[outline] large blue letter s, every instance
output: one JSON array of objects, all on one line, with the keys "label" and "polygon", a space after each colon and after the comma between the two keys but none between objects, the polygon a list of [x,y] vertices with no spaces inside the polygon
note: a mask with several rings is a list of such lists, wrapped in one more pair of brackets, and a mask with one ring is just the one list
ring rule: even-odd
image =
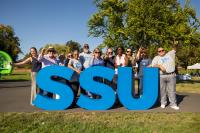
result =
[{"label": "large blue letter s", "polygon": [[37,84],[41,89],[51,93],[58,94],[60,97],[60,99],[55,99],[49,98],[40,94],[37,94],[36,97],[35,101],[33,103],[36,107],[41,108],[47,110],[63,110],[70,106],[71,105],[74,98],[74,96],[73,92],[70,87],[66,85],[52,80],[51,78],[52,76],[56,76],[61,77],[65,79],[70,80],[73,73],[73,70],[70,69],[66,67],[58,66],[48,66],[50,67],[46,67],[41,70],[40,71],[37,75],[36,80]]},{"label": "large blue letter s", "polygon": [[114,75],[114,70],[104,67],[99,66],[95,66],[87,69],[82,72],[79,79],[80,84],[84,89],[85,90],[101,96],[101,99],[95,99],[89,98],[89,97],[82,94],[81,94],[79,99],[77,103],[80,107],[90,110],[105,110],[109,108],[114,104],[115,100],[115,94],[112,88],[105,84],[94,81],[93,77],[99,77],[104,78],[110,81],[112,81],[112,79]]}]

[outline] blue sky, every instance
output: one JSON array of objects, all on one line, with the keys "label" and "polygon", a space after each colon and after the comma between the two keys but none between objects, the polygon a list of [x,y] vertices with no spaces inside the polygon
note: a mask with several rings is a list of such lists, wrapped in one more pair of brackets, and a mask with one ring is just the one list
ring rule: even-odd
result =
[{"label": "blue sky", "polygon": [[[16,35],[20,38],[20,42],[22,50],[25,53],[29,52],[29,47],[34,46],[39,49],[43,46],[48,43],[55,44],[53,43],[65,44],[67,41],[72,40],[79,42],[82,46],[83,43],[88,43],[92,49],[102,42],[102,38],[98,38],[88,37],[88,31],[87,22],[92,14],[93,14],[97,11],[95,5],[93,4],[93,0],[0,0],[0,24],[10,25],[14,28]],[[200,0],[191,0],[191,5],[197,10],[197,15],[200,19]],[[178,0],[182,3],[184,3],[184,0]],[[24,56],[20,55],[20,58]]]}]

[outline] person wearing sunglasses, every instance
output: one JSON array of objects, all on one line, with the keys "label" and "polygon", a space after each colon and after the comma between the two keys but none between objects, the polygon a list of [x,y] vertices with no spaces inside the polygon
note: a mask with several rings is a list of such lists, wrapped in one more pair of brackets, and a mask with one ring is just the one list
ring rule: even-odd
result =
[{"label": "person wearing sunglasses", "polygon": [[[72,80],[69,81],[69,83],[71,86],[73,90],[75,98],[78,94],[78,91],[80,87],[79,81],[79,77],[81,72],[83,68],[83,67],[80,61],[79,56],[79,52],[78,50],[74,50],[73,53],[73,58],[71,59],[70,60],[68,64],[68,67],[72,69],[73,71],[74,69],[74,72],[72,76]],[[74,102],[77,100],[75,100],[72,105],[76,103]]]},{"label": "person wearing sunglasses", "polygon": [[170,106],[172,109],[179,110],[179,107],[177,106],[176,95],[176,82],[175,65],[175,53],[176,53],[175,49],[172,50],[167,53],[163,47],[159,47],[157,50],[158,55],[153,59],[151,67],[158,67],[160,71],[160,88],[161,104],[161,108],[165,108],[167,104],[167,96],[168,96],[170,104]]},{"label": "person wearing sunglasses", "polygon": [[136,62],[135,56],[134,56],[131,48],[127,48],[126,51],[126,55],[128,59],[128,67],[134,67]]},{"label": "person wearing sunglasses", "polygon": [[83,52],[81,53],[80,53],[79,57],[81,62],[83,66],[83,69],[88,69],[86,68],[90,67],[90,63],[92,59],[93,56],[92,53],[91,51],[90,53],[89,46],[88,44],[84,44],[83,48]]},{"label": "person wearing sunglasses", "polygon": [[[101,51],[99,48],[95,48],[93,52],[93,56],[91,61],[90,64],[91,67],[96,66],[104,66],[104,61],[101,57],[102,52]],[[91,98],[99,98],[99,96],[91,93],[89,92],[87,92],[88,96]],[[94,77],[94,80],[99,82],[103,82],[103,79],[99,77]]]},{"label": "person wearing sunglasses", "polygon": [[104,66],[104,61],[101,57],[101,53],[102,54],[99,48],[95,48],[93,54],[94,55],[91,61],[91,62],[90,66]]},{"label": "person wearing sunglasses", "polygon": [[148,56],[148,50],[145,48],[139,48],[138,53],[137,51],[136,59],[138,66],[137,72],[138,74],[138,87],[139,85],[138,93],[136,92],[138,95],[139,96],[141,97],[143,93],[143,69],[146,67],[150,66],[150,65],[152,61]]},{"label": "person wearing sunglasses", "polygon": [[[115,58],[115,56],[113,54],[113,49],[112,48],[108,48],[104,57],[103,56],[104,62],[104,66],[114,70],[115,68],[114,64]],[[106,79],[104,79],[104,83],[110,86],[114,89],[115,92],[116,90],[116,83],[115,85],[114,81],[115,80],[109,81]]]},{"label": "person wearing sunglasses", "polygon": [[103,57],[105,65],[104,63],[104,66],[109,68],[114,69],[114,62],[115,56],[113,54],[113,49],[112,48],[108,48],[104,57]]},{"label": "person wearing sunglasses", "polygon": [[[86,42],[86,45],[85,43],[83,47],[83,51],[82,54],[81,52],[79,56],[81,64],[82,64],[83,68],[83,70],[89,68],[91,64],[91,59],[92,61],[93,55],[91,51],[90,53],[89,46]],[[92,97],[92,94],[89,92],[84,92],[83,90],[83,94],[84,93],[90,97]]]},{"label": "person wearing sunglasses", "polygon": [[[44,68],[48,66],[54,65],[58,65],[58,61],[55,55],[56,54],[56,50],[52,47],[50,47],[46,50],[44,47],[41,51],[41,55],[40,53],[38,59],[42,64],[42,68]],[[44,53],[48,52],[47,53],[47,54]]]},{"label": "person wearing sunglasses", "polygon": [[64,63],[65,65],[64,66],[68,67],[68,64],[71,58],[72,59],[73,58],[72,54],[67,52],[65,55],[65,59],[66,58]]},{"label": "person wearing sunglasses", "polygon": [[[56,49],[55,51],[54,47],[49,46],[47,50],[44,48],[41,50],[41,54],[39,54],[38,61],[42,63],[42,68],[44,68],[48,66],[57,65],[58,65],[58,61],[59,63],[58,58],[57,60],[55,53],[56,55]],[[57,99],[59,99],[59,97],[56,93],[56,95],[53,95],[52,93],[45,91],[44,91],[40,89],[40,93],[41,93],[46,96],[53,98],[53,97]]]},{"label": "person wearing sunglasses", "polygon": [[[126,51],[126,55],[128,59],[128,65],[127,66],[132,68],[132,74],[133,78],[132,79],[134,78],[134,71],[136,62],[135,53],[134,55],[131,48],[127,48]],[[135,91],[134,82],[132,82],[132,95],[134,96],[135,95]]]}]

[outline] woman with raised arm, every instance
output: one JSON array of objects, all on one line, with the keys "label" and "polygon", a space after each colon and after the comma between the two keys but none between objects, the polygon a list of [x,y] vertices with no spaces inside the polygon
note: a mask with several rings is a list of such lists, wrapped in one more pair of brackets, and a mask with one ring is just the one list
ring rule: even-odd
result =
[{"label": "woman with raised arm", "polygon": [[32,79],[31,86],[31,97],[30,104],[33,105],[32,101],[33,102],[34,101],[36,94],[36,80],[35,80],[37,72],[39,72],[39,71],[41,68],[41,64],[38,60],[38,56],[37,49],[35,47],[31,47],[30,50],[30,57],[23,61],[18,63],[15,63],[12,65],[16,66],[20,66],[26,64],[31,63],[32,68],[31,69],[31,81]]}]

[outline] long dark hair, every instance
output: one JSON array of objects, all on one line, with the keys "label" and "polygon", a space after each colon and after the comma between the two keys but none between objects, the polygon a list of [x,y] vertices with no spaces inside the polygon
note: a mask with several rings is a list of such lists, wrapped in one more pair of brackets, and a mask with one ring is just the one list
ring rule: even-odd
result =
[{"label": "long dark hair", "polygon": [[[37,55],[37,49],[35,47],[31,47],[30,50],[32,49],[36,50],[35,51]],[[28,54],[32,57],[31,53]]]},{"label": "long dark hair", "polygon": [[115,54],[118,55],[118,49],[121,48],[122,49],[122,53],[124,53],[124,49],[125,50],[123,46],[118,46],[115,50]]}]

